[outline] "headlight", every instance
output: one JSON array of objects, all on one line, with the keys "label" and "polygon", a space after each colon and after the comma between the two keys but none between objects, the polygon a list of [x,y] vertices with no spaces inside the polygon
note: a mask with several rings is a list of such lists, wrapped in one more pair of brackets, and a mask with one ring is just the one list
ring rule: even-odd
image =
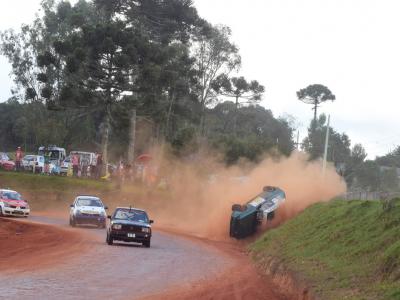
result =
[{"label": "headlight", "polygon": [[112,228],[118,230],[120,230],[122,227],[122,225],[120,224],[113,224]]},{"label": "headlight", "polygon": [[81,211],[80,210],[76,210],[75,213],[76,215],[80,215],[81,213]]},{"label": "headlight", "polygon": [[6,202],[2,202],[4,203],[4,207],[10,207],[10,204]]},{"label": "headlight", "polygon": [[142,232],[149,233],[150,233],[150,228],[144,227],[142,227]]},{"label": "headlight", "polygon": [[106,217],[106,212],[105,211],[101,211],[100,215],[104,217]]}]

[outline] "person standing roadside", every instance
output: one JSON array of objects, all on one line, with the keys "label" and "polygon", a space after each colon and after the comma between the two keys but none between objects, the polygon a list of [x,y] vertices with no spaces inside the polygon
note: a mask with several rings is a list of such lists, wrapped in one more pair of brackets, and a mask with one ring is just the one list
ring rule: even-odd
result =
[{"label": "person standing roadside", "polygon": [[21,164],[23,156],[23,151],[22,153],[21,147],[18,147],[16,151],[15,157],[15,161],[16,171],[20,171],[21,169]]},{"label": "person standing roadside", "polygon": [[72,159],[73,175],[75,177],[79,176],[78,175],[79,167],[79,156],[76,152],[74,155],[73,153]]}]

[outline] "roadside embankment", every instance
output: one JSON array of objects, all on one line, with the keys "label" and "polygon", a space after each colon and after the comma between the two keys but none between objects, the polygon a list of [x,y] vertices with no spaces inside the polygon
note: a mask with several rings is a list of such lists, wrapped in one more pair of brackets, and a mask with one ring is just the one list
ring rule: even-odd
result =
[{"label": "roadside embankment", "polygon": [[0,218],[0,272],[19,272],[43,269],[56,266],[84,252],[89,247],[84,242],[84,236],[75,232],[52,226],[31,223],[24,221],[19,221],[12,219]]},{"label": "roadside embankment", "polygon": [[268,231],[250,247],[254,259],[261,270],[274,278],[274,282],[286,290],[300,291],[298,299],[400,299],[400,200],[394,201],[392,207],[384,211],[380,202],[364,201],[342,201],[338,200],[327,203],[319,203],[312,206],[299,215],[278,228]]}]

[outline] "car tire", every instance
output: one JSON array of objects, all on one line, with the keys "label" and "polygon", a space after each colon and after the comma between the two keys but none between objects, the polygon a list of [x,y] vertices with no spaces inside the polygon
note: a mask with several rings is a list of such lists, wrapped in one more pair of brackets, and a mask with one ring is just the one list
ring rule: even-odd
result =
[{"label": "car tire", "polygon": [[142,243],[144,247],[149,248],[150,248],[151,244],[150,240],[146,241]]},{"label": "car tire", "polygon": [[75,220],[74,222],[73,218],[70,218],[70,219],[69,223],[71,227],[75,227],[76,225]]},{"label": "car tire", "polygon": [[1,206],[0,208],[0,217],[3,217],[4,216],[2,210]]},{"label": "car tire", "polygon": [[106,241],[108,245],[113,245],[113,239],[111,236],[110,237],[108,233],[107,236]]}]

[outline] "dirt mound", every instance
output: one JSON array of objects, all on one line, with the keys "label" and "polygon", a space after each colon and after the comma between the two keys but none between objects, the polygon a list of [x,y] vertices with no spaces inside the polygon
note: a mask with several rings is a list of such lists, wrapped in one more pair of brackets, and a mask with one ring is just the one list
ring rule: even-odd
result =
[{"label": "dirt mound", "polygon": [[87,247],[84,243],[84,236],[58,227],[29,223],[29,222],[0,218],[0,252],[0,270],[3,272],[17,272],[35,270],[54,266],[71,258],[84,251]]}]

